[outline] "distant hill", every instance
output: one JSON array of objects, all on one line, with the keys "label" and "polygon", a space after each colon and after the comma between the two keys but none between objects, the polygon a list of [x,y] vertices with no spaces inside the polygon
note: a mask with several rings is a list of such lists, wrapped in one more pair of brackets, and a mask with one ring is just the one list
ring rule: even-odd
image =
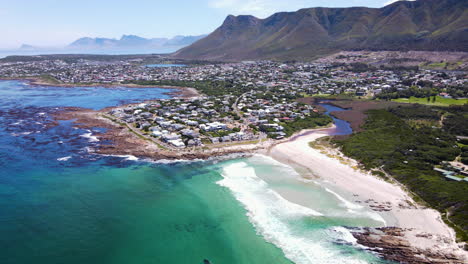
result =
[{"label": "distant hill", "polygon": [[468,51],[468,0],[418,0],[416,1],[400,1],[381,8],[354,7],[350,8],[314,8],[302,9],[296,12],[287,12],[277,13],[265,19],[260,19],[253,16],[228,16],[220,27],[206,37],[172,54],[175,58],[188,59],[230,60],[273,59],[309,59],[341,50],[431,50]]},{"label": "distant hill", "polygon": [[111,50],[113,51],[121,49],[128,50],[134,49],[169,50],[175,51],[176,50],[185,47],[206,36],[207,35],[195,36],[177,36],[173,38],[154,38],[148,39],[133,35],[123,35],[120,39],[102,38],[91,38],[87,37],[81,38],[68,45],[65,49],[80,50]]},{"label": "distant hill", "polygon": [[24,44],[18,49],[21,50],[32,50],[36,49],[34,46],[26,44]]}]

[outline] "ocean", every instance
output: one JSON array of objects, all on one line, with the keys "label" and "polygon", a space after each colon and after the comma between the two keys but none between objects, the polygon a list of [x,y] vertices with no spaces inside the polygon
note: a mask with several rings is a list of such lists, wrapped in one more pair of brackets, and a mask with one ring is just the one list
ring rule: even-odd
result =
[{"label": "ocean", "polygon": [[139,55],[162,54],[167,54],[175,52],[174,48],[166,48],[164,49],[157,49],[153,50],[141,49],[105,50],[76,50],[56,49],[46,50],[48,49],[40,50],[0,50],[0,59],[10,56],[29,56],[46,55],[69,54],[82,54],[105,55]]},{"label": "ocean", "polygon": [[95,155],[92,150],[100,144],[110,144],[99,140],[92,135],[103,130],[101,128],[85,129],[75,128],[70,120],[53,124],[52,114],[68,106],[101,109],[109,106],[158,98],[169,98],[168,89],[152,88],[56,87],[33,86],[21,81],[0,81],[0,250],[0,263],[16,264],[23,263],[183,263],[202,263],[206,259],[214,264],[313,263],[387,263],[357,245],[346,227],[379,226],[383,223],[379,215],[349,201],[342,195],[321,185],[318,181],[305,180],[293,169],[266,156],[258,155],[248,158],[174,163],[161,161],[139,160],[130,156],[122,157]]}]

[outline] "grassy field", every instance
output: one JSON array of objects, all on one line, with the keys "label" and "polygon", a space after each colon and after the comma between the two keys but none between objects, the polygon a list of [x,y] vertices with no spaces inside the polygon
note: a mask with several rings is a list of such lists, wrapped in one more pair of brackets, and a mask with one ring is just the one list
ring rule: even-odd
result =
[{"label": "grassy field", "polygon": [[430,69],[440,69],[455,70],[459,69],[459,68],[463,63],[462,61],[452,62],[448,62],[444,61],[442,62],[428,63],[424,63],[420,65],[421,68]]},{"label": "grassy field", "polygon": [[432,101],[433,97],[431,97],[429,101],[425,98],[415,98],[417,97],[403,98],[393,99],[392,101],[403,103],[415,103],[427,105],[439,106],[460,105],[466,104],[468,103],[468,99],[459,99],[459,100],[451,98],[445,98],[438,96],[437,95],[435,102]]}]

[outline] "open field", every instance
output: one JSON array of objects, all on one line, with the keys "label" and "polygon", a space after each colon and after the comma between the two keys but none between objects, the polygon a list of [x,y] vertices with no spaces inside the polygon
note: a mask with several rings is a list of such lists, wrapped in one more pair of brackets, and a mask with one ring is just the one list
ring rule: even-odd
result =
[{"label": "open field", "polygon": [[396,102],[405,103],[414,103],[428,105],[439,106],[460,105],[466,104],[468,103],[468,99],[460,99],[446,98],[438,96],[437,96],[435,101],[433,103],[433,97],[431,97],[429,101],[425,98],[415,98],[417,97],[403,98],[393,99],[392,101]]}]

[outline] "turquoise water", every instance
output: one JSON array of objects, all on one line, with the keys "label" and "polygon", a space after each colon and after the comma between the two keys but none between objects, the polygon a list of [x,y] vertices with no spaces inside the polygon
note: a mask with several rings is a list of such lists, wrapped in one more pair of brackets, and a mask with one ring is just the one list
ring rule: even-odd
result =
[{"label": "turquoise water", "polygon": [[109,142],[97,142],[89,136],[102,130],[98,128],[87,130],[73,128],[71,121],[63,121],[51,127],[51,115],[65,106],[73,106],[97,109],[122,103],[121,99],[132,102],[154,98],[167,98],[166,90],[155,88],[71,88],[30,86],[23,82],[0,81],[0,186],[0,237],[1,263],[202,263],[205,258],[214,263],[377,263],[382,262],[356,245],[345,226],[373,226],[382,224],[378,216],[355,205],[347,203],[318,183],[304,180],[292,169],[264,156],[217,162],[186,162],[167,164],[142,161],[121,157],[95,156],[91,150]]}]

